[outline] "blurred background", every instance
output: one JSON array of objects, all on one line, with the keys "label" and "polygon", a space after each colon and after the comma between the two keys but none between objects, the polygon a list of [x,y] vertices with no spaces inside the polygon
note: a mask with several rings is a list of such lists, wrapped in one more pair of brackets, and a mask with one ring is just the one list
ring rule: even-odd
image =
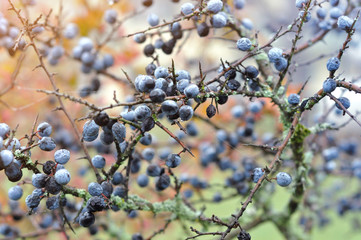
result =
[{"label": "blurred background", "polygon": [[[155,0],[150,7],[145,7],[140,0],[130,1],[120,0],[113,4],[105,0],[46,1],[42,0],[13,0],[14,5],[22,9],[21,14],[33,21],[41,15],[41,23],[48,14],[50,25],[63,29],[68,23],[75,23],[79,28],[79,34],[75,39],[57,38],[47,29],[38,36],[36,43],[39,49],[46,51],[47,44],[64,46],[65,54],[54,67],[45,59],[46,66],[53,73],[59,91],[80,98],[80,92],[96,78],[101,82],[99,90],[83,98],[87,101],[101,107],[114,103],[114,96],[122,103],[132,93],[128,85],[118,81],[125,78],[124,70],[133,81],[138,74],[145,74],[145,67],[154,60],[142,54],[146,43],[153,43],[157,38],[170,39],[170,33],[159,35],[159,31],[169,29],[152,30],[144,43],[139,44],[126,35],[148,29],[147,16],[152,13],[159,15],[160,23],[180,17],[180,6],[187,1]],[[74,143],[69,164],[72,177],[71,186],[86,188],[89,182],[94,180],[81,153],[72,129],[63,112],[57,110],[58,103],[54,96],[49,96],[37,90],[52,90],[51,84],[41,68],[36,68],[39,62],[32,48],[16,52],[12,57],[5,47],[0,47],[0,94],[0,118],[0,122],[5,122],[13,129],[17,128],[15,137],[19,139],[30,133],[35,121],[51,123],[54,131],[52,137],[59,142],[68,141]],[[310,239],[361,239],[360,214],[361,205],[359,200],[355,211],[340,212],[340,199],[349,199],[353,194],[360,193],[359,179],[342,176],[327,176],[322,172],[315,183],[323,192],[318,192],[292,217],[291,228],[302,234],[307,223],[313,226]],[[216,130],[198,118],[193,121],[198,131],[197,137],[184,137],[196,158],[184,153],[181,166],[173,171],[178,176],[197,177],[206,181],[211,187],[197,190],[190,182],[183,185],[182,192],[189,190],[194,194],[189,200],[198,208],[205,206],[205,216],[215,215],[226,218],[240,208],[245,196],[235,196],[234,188],[224,188],[225,180],[232,175],[232,170],[221,171],[214,163],[202,167],[198,148],[201,143],[215,143]],[[170,56],[156,48],[156,63],[167,68],[172,66],[172,59],[176,70],[188,70],[194,80],[199,74],[199,63],[204,71],[208,70],[206,79],[212,79],[223,61],[233,62],[246,54],[236,48],[237,35],[225,29],[211,29],[208,37],[200,38],[195,30],[185,31]],[[313,96],[322,86],[322,82],[328,77],[326,62],[331,56],[336,56],[346,38],[346,32],[334,29],[321,41],[294,57],[287,78],[289,85],[286,95],[299,92],[304,82],[309,81],[301,95],[301,99]],[[273,1],[259,0],[247,1],[243,9],[235,9],[231,0],[227,11],[248,37],[257,36],[258,45],[262,46],[272,38],[279,28],[286,29],[299,15],[294,1],[285,0]],[[147,237],[164,224],[167,214],[154,217],[149,213],[139,211],[137,217],[131,219],[125,212],[108,212],[97,213],[96,223],[100,226],[109,225],[106,231],[101,230],[95,237],[101,239],[128,239],[131,233],[139,232]],[[81,36],[89,37],[96,43],[102,43],[113,30],[113,36],[101,49],[101,54],[111,54],[114,58],[114,65],[107,70],[108,74],[82,73],[80,62],[72,58],[72,51]],[[219,108],[219,113],[211,120],[231,132],[243,126],[248,113],[247,106],[250,100],[240,96],[232,96],[226,104]],[[36,230],[44,215],[39,213],[25,217],[20,221],[15,221],[9,212],[8,189],[17,184],[9,182],[1,171],[0,180],[4,183],[0,186],[1,222],[19,226],[23,234]],[[338,74],[338,78],[359,83],[361,54],[360,43],[360,23],[358,22],[353,40],[344,54]],[[270,102],[263,101],[264,108],[261,113],[255,115],[256,123],[252,142],[261,143],[264,136],[281,137],[281,132],[278,113]],[[324,98],[317,107],[305,115],[302,123],[312,127],[325,113],[330,112],[324,120],[339,126],[350,118],[337,112],[332,101]],[[291,188],[278,188],[274,183],[265,183],[272,195],[259,193],[257,201],[273,204],[273,211],[281,211],[292,194]],[[264,156],[257,150],[239,145],[235,147],[227,146],[233,164],[239,168],[243,158],[253,158],[259,166],[264,166],[273,156]],[[318,144],[334,139],[336,145],[344,139],[360,141],[359,126],[352,121],[340,131],[320,134]],[[131,176],[130,191],[153,202],[165,200],[174,196],[175,191],[171,189],[160,193],[156,192],[152,184],[146,188],[141,188],[136,184],[137,173]],[[157,153],[165,147],[171,146],[172,151],[178,152],[182,149],[166,133],[154,128],[151,132],[153,139],[152,147]],[[249,231],[253,239],[284,239],[273,223],[263,223]],[[154,239],[184,239],[188,236],[184,229],[190,225],[201,228],[196,224],[175,222],[163,233]],[[320,32],[315,8],[311,11],[312,18],[305,26],[299,46],[311,40]],[[89,114],[89,109],[80,104],[64,100],[80,131],[85,121],[81,119]],[[24,202],[26,195],[32,192],[31,173],[24,169],[23,185],[24,193],[18,207],[25,214],[27,210]],[[13,26],[22,27],[16,14],[9,10],[8,0],[1,0],[0,12]],[[90,155],[96,155],[101,147],[109,167],[115,160],[114,154],[99,142],[89,144]],[[118,19],[122,20],[121,26],[115,30],[104,21],[104,12],[110,8],[118,11]],[[351,101],[350,113],[357,114],[361,103],[360,97],[352,93],[335,90],[334,96],[347,96]],[[286,52],[290,50],[294,33],[288,33],[271,45],[280,48]],[[43,152],[36,148],[32,152],[32,159],[42,163],[53,158],[53,152]],[[251,204],[241,221],[250,222],[259,210],[256,204]],[[244,107],[247,114],[241,119],[235,119],[232,115],[232,108],[239,105]],[[77,228],[75,236],[69,232],[71,239],[84,239],[89,236],[88,229]],[[339,169],[344,162],[352,162],[357,156],[340,155],[336,163]],[[312,163],[315,169],[322,168],[322,155],[320,150]],[[194,21],[180,21],[183,30],[194,28]],[[125,109],[117,107],[106,112],[111,116],[118,116]],[[225,199],[220,203],[215,203],[212,199],[215,193],[220,193]],[[178,127],[163,121],[177,135],[183,135]],[[206,117],[205,110],[210,102],[197,109],[200,116]],[[333,7],[326,1],[319,1],[322,7],[329,10]],[[63,237],[58,232],[38,238]],[[257,64],[254,59],[247,59],[244,66]],[[349,1],[340,0],[340,10]],[[144,173],[147,165],[143,163],[139,173]],[[348,15],[355,18],[358,7]],[[69,198],[76,204],[82,204],[78,199]],[[138,146],[138,150],[144,150],[147,146]],[[27,144],[25,138],[21,143]]]}]

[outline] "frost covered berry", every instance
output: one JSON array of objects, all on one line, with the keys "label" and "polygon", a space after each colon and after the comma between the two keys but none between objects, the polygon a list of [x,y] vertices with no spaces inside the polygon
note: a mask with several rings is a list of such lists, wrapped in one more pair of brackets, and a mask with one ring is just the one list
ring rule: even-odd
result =
[{"label": "frost covered berry", "polygon": [[88,191],[91,196],[98,196],[102,194],[103,190],[103,189],[100,184],[95,182],[90,182],[92,183],[89,183],[88,187]]},{"label": "frost covered berry", "polygon": [[93,157],[91,161],[92,161],[93,166],[96,168],[101,169],[105,167],[106,161],[104,157],[100,155],[97,155]]},{"label": "frost covered berry", "polygon": [[218,13],[214,15],[213,15],[211,19],[211,23],[214,28],[221,28],[226,26],[227,24],[227,19],[223,14],[219,13]]},{"label": "frost covered berry", "polygon": [[339,68],[340,64],[340,62],[339,58],[335,57],[330,58],[327,62],[327,67],[328,71],[335,71]]},{"label": "frost covered berry", "polygon": [[0,169],[3,169],[10,165],[13,161],[14,157],[12,152],[9,150],[2,150],[0,153]]},{"label": "frost covered berry", "polygon": [[179,116],[182,121],[186,121],[190,120],[193,116],[193,108],[191,106],[185,105],[183,106],[179,109]]},{"label": "frost covered berry", "polygon": [[150,108],[144,105],[141,105],[139,106],[134,110],[135,118],[137,121],[142,121],[146,119],[151,116],[151,112]]},{"label": "frost covered berry", "polygon": [[193,13],[193,9],[195,8],[193,4],[191,3],[184,3],[181,7],[181,12],[185,15],[187,15]]},{"label": "frost covered berry", "polygon": [[70,157],[70,151],[66,149],[61,149],[57,150],[54,154],[54,159],[57,163],[61,164],[65,164],[69,161]]},{"label": "frost covered berry", "polygon": [[246,51],[251,50],[249,49],[253,46],[252,45],[251,41],[247,38],[242,38],[238,40],[237,43],[237,48],[242,51]]},{"label": "frost covered berry", "polygon": [[279,172],[276,177],[277,181],[277,184],[280,186],[285,187],[289,185],[292,181],[292,177],[287,173],[283,172]]},{"label": "frost covered berry", "polygon": [[346,30],[346,31],[350,29],[351,29],[352,23],[353,25],[353,20],[347,16],[340,16],[337,21],[338,28],[343,29],[341,30]]},{"label": "frost covered berry", "polygon": [[337,83],[334,79],[330,78],[328,78],[324,81],[323,86],[323,92],[327,93],[331,93],[332,92],[336,89],[337,85]]},{"label": "frost covered berry", "polygon": [[283,58],[282,53],[283,55],[283,50],[279,48],[271,48],[268,53],[268,57],[270,61],[274,63],[278,61],[282,58]]},{"label": "frost covered berry", "polygon": [[44,137],[40,140],[39,141],[39,148],[44,151],[51,151],[55,149],[56,147],[55,140],[50,137]]},{"label": "frost covered berry", "polygon": [[300,101],[300,96],[297,94],[290,94],[288,98],[288,100],[289,104],[294,105],[298,105]]},{"label": "frost covered berry", "polygon": [[50,136],[50,135],[52,132],[52,128],[50,124],[46,122],[43,122],[38,125],[37,130],[40,136],[42,137],[46,137]]},{"label": "frost covered berry", "polygon": [[114,137],[118,142],[119,143],[123,142],[126,136],[126,127],[122,124],[118,122],[117,122],[113,124],[112,129],[112,133]]},{"label": "frost covered berry", "polygon": [[179,109],[177,103],[175,101],[171,100],[167,100],[162,103],[161,108],[162,112],[166,113],[165,114],[169,116],[169,115],[173,115],[177,113]]},{"label": "frost covered berry", "polygon": [[70,182],[71,176],[69,172],[67,172],[69,171],[65,169],[61,169],[57,171],[54,176],[56,182],[61,185],[65,185]]},{"label": "frost covered berry", "polygon": [[184,90],[184,92],[186,96],[186,97],[191,98],[195,98],[199,93],[199,87],[195,84],[189,84]]},{"label": "frost covered berry", "polygon": [[207,3],[207,7],[208,11],[212,12],[213,13],[217,13],[222,10],[223,6],[223,2],[220,0],[211,0]]},{"label": "frost covered berry", "polygon": [[93,121],[95,120],[90,120],[85,123],[83,127],[83,131],[82,134],[84,141],[91,142],[95,140],[98,136],[99,132],[99,126]]}]

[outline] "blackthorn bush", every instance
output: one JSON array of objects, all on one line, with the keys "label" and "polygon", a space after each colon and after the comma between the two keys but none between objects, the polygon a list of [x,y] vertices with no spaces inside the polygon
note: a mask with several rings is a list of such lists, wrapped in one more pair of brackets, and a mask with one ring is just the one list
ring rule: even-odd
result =
[{"label": "blackthorn bush", "polygon": [[359,231],[361,162],[358,150],[361,124],[358,120],[361,90],[359,80],[360,44],[359,21],[360,1],[346,0],[247,1],[243,0],[173,0],[155,1],[85,0],[81,1],[3,0],[0,5],[0,105],[0,179],[5,183],[1,186],[0,239],[55,238],[137,239],[315,239],[340,239],[350,232],[358,239],[361,235]]}]

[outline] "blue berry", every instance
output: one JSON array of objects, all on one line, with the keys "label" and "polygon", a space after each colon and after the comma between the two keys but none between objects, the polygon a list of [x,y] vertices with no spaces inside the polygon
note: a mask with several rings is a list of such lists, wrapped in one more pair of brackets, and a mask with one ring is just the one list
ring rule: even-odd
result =
[{"label": "blue berry", "polygon": [[251,102],[249,105],[249,110],[253,113],[257,113],[261,111],[263,107],[262,103],[258,101],[254,102]]},{"label": "blue berry", "polygon": [[199,93],[199,87],[195,84],[189,84],[184,90],[184,95],[185,93],[186,97],[191,98],[196,98]]},{"label": "blue berry", "polygon": [[238,40],[237,43],[237,48],[242,51],[246,51],[251,50],[249,49],[253,46],[252,45],[251,41],[247,38],[242,38]]},{"label": "blue berry", "polygon": [[179,109],[179,108],[176,102],[172,100],[167,100],[162,103],[161,107],[162,113],[163,111],[166,115],[170,116],[168,115],[173,115],[177,113]]},{"label": "blue berry", "polygon": [[65,164],[69,161],[70,157],[70,151],[66,149],[59,149],[61,150],[57,150],[54,154],[54,159],[57,163],[61,164]]},{"label": "blue berry", "polygon": [[31,194],[26,197],[25,202],[28,208],[32,209],[38,207],[40,203],[41,199],[40,197],[32,194]]},{"label": "blue berry", "polygon": [[302,8],[306,5],[308,0],[296,0],[295,3],[296,7],[301,9]]},{"label": "blue berry", "polygon": [[247,66],[245,69],[245,75],[249,78],[253,79],[257,77],[259,73],[259,72],[256,67],[252,66]]},{"label": "blue berry", "polygon": [[288,64],[287,60],[286,59],[282,57],[283,58],[281,58],[277,61],[276,61],[274,65],[277,71],[282,71],[286,69]]},{"label": "blue berry", "polygon": [[213,15],[211,19],[212,26],[215,28],[221,28],[226,26],[227,22],[227,18],[223,15],[220,13],[216,13],[218,14]]},{"label": "blue berry", "polygon": [[48,176],[42,173],[36,173],[38,174],[33,174],[32,177],[32,185],[37,188],[41,188],[45,187],[47,177]]},{"label": "blue berry", "polygon": [[253,28],[253,23],[251,19],[247,18],[243,18],[241,24],[242,22],[243,27],[244,27],[249,30],[252,30]]},{"label": "blue berry", "polygon": [[325,8],[318,8],[316,12],[318,18],[324,20],[327,15],[327,10],[326,12]]},{"label": "blue berry", "polygon": [[102,186],[98,183],[96,182],[92,182],[90,183],[89,183],[88,187],[88,191],[91,196],[98,196],[102,194],[103,190]]},{"label": "blue berry", "polygon": [[169,74],[167,68],[160,66],[156,68],[154,72],[154,75],[156,79],[163,78],[169,77],[168,76]]},{"label": "blue berry", "polygon": [[240,105],[238,105],[234,106],[231,110],[231,113],[234,118],[240,118],[244,116],[245,112],[244,107]]},{"label": "blue berry", "polygon": [[145,42],[146,38],[146,35],[143,33],[137,33],[139,34],[135,34],[133,38],[135,42],[140,43],[141,43]]},{"label": "blue berry", "polygon": [[330,9],[329,14],[330,12],[330,17],[333,19],[338,19],[341,15],[342,17],[343,12],[340,8],[336,7],[334,7]]},{"label": "blue berry", "polygon": [[189,189],[185,189],[187,190],[183,191],[183,196],[187,199],[191,198],[193,195],[193,190]]},{"label": "blue berry", "polygon": [[337,159],[339,156],[339,151],[337,147],[332,147],[325,149],[322,151],[322,155],[324,159],[326,162]]},{"label": "blue berry", "polygon": [[297,94],[290,94],[288,98],[288,103],[292,105],[298,105],[300,101],[300,96]]},{"label": "blue berry", "polygon": [[217,203],[222,201],[222,197],[221,193],[218,192],[214,194],[213,198],[213,202],[216,202]]},{"label": "blue berry", "polygon": [[152,135],[150,133],[146,132],[142,138],[141,136],[140,143],[147,146],[151,144],[152,142]]},{"label": "blue berry", "polygon": [[187,15],[193,13],[194,8],[195,8],[193,4],[191,3],[185,3],[181,6],[181,10],[182,14]]},{"label": "blue berry", "polygon": [[156,184],[156,190],[158,191],[162,191],[169,187],[170,183],[170,177],[168,175],[164,174],[162,175],[157,179]]},{"label": "blue berry", "polygon": [[22,197],[23,193],[23,189],[19,186],[14,186],[9,189],[8,194],[9,199],[14,200],[18,200]]},{"label": "blue berry", "polygon": [[81,37],[78,43],[79,47],[80,45],[82,49],[84,51],[90,51],[92,50],[94,46],[93,42],[90,38],[86,37],[82,37],[82,39]]},{"label": "blue berry", "polygon": [[191,78],[191,77],[188,71],[184,70],[179,70],[177,71],[176,72],[176,80],[179,81],[182,79],[188,79],[190,82]]},{"label": "blue berry", "polygon": [[189,86],[190,82],[188,79],[182,79],[178,81],[177,84],[177,89],[180,93],[184,93],[185,88]]},{"label": "blue berry", "polygon": [[40,139],[39,142],[39,148],[44,151],[51,151],[55,149],[56,147],[55,140],[50,137],[42,137],[41,141]]},{"label": "blue berry", "polygon": [[331,5],[332,6],[337,6],[339,4],[339,0],[331,0],[329,1]]},{"label": "blue berry", "polygon": [[155,155],[155,150],[152,148],[145,148],[142,152],[142,157],[146,160],[150,162],[154,157]]},{"label": "blue berry", "polygon": [[171,168],[175,168],[175,167],[179,166],[179,165],[181,161],[181,157],[177,154],[172,154],[168,155],[168,156],[166,160],[166,165]]},{"label": "blue berry", "polygon": [[147,168],[146,172],[148,176],[154,177],[158,177],[161,173],[161,168],[156,164],[150,164]]},{"label": "blue berry", "polygon": [[103,57],[103,61],[105,68],[107,68],[113,66],[114,62],[114,57],[110,54],[105,54]]},{"label": "blue berry", "polygon": [[235,8],[238,9],[242,9],[243,8],[245,4],[245,0],[234,0],[233,3]]},{"label": "blue berry", "polygon": [[207,7],[208,11],[212,12],[213,13],[217,13],[222,10],[223,6],[223,2],[220,0],[211,0],[207,3]]},{"label": "blue berry", "polygon": [[106,161],[104,157],[100,155],[97,155],[95,156],[91,159],[92,163],[95,168],[101,169],[105,167]]},{"label": "blue berry", "polygon": [[[338,101],[342,104],[345,109],[348,109],[350,106],[350,100],[348,98],[344,97],[340,97],[339,99],[338,97]],[[335,105],[338,109],[343,110],[343,109],[337,102]]]},{"label": "blue berry", "polygon": [[99,132],[99,126],[93,121],[95,120],[90,120],[85,123],[83,127],[83,131],[82,134],[84,141],[91,142],[95,140],[98,136]]},{"label": "blue berry", "polygon": [[277,184],[280,186],[285,187],[289,185],[292,181],[292,177],[287,173],[283,172],[279,172],[276,177],[277,179]]},{"label": "blue berry", "polygon": [[10,133],[10,127],[5,123],[0,123],[0,136],[2,139],[6,139]]},{"label": "blue berry", "polygon": [[52,127],[49,123],[45,122],[43,122],[39,124],[37,128],[37,131],[41,137],[47,137],[51,135],[52,131]]},{"label": "blue berry", "polygon": [[198,135],[198,130],[197,125],[193,122],[189,122],[186,126],[186,128],[188,135],[193,137]]},{"label": "blue berry", "polygon": [[163,90],[159,88],[157,88],[153,89],[150,93],[149,96],[152,101],[152,102],[159,103],[163,102],[166,96],[166,94]]},{"label": "blue berry", "polygon": [[148,185],[149,181],[149,179],[147,175],[143,174],[139,175],[137,178],[137,182],[140,187],[146,187]]},{"label": "blue berry", "polygon": [[96,57],[93,53],[87,52],[83,52],[80,59],[83,64],[83,65],[88,66],[92,66],[94,62]]},{"label": "blue berry", "polygon": [[179,116],[182,121],[186,121],[190,120],[193,116],[193,108],[191,106],[185,105],[183,106],[179,109]]},{"label": "blue berry", "polygon": [[67,24],[65,28],[63,33],[64,37],[68,39],[72,39],[76,37],[76,36],[79,32],[79,27],[74,23],[71,23]]},{"label": "blue berry", "polygon": [[3,169],[7,167],[13,162],[14,158],[13,153],[9,150],[2,150],[0,153],[0,169]]},{"label": "blue berry", "polygon": [[123,176],[121,172],[116,172],[116,174],[115,172],[111,181],[113,185],[118,185],[123,182]]},{"label": "blue berry", "polygon": [[118,142],[119,143],[123,142],[125,140],[126,134],[126,127],[122,124],[118,122],[117,122],[113,124],[112,129],[112,133],[114,137]]},{"label": "blue berry", "polygon": [[318,25],[319,28],[323,30],[331,30],[332,28],[332,22],[329,20],[323,20],[325,21],[320,21]]},{"label": "blue berry", "polygon": [[336,89],[337,85],[337,83],[334,79],[330,78],[328,78],[324,81],[323,86],[323,92],[327,93],[331,93],[332,92]]},{"label": "blue berry", "polygon": [[118,186],[114,188],[114,190],[112,194],[115,196],[122,197],[120,198],[125,198],[127,193],[127,191],[125,187],[123,186]]},{"label": "blue berry", "polygon": [[147,23],[148,21],[149,25],[153,26],[157,26],[159,23],[159,18],[156,14],[152,13],[150,14],[149,14],[147,18]]},{"label": "blue berry", "polygon": [[[304,19],[304,22],[308,22],[311,18],[311,14],[308,10]],[[305,12],[306,11],[301,10],[303,11],[300,11],[298,15],[300,19],[301,18],[304,16]]]},{"label": "blue berry", "polygon": [[55,210],[55,209],[59,208],[59,198],[56,196],[51,196],[53,197],[49,197],[46,202],[46,205],[47,209],[51,210]]},{"label": "blue berry", "polygon": [[264,175],[264,172],[262,168],[255,168],[253,171],[253,182],[256,183],[257,183],[260,178]]},{"label": "blue berry", "polygon": [[270,62],[274,63],[280,61],[282,57],[283,59],[282,53],[283,55],[283,50],[278,48],[274,48],[270,49],[268,53],[268,57],[270,61]]},{"label": "blue berry", "polygon": [[340,64],[340,62],[339,58],[335,57],[330,58],[327,62],[327,67],[328,71],[335,71],[339,68]]},{"label": "blue berry", "polygon": [[137,107],[134,111],[135,115],[135,119],[138,121],[143,121],[149,117],[150,117],[152,112],[151,111],[149,107],[145,105],[141,105]]},{"label": "blue berry", "polygon": [[95,217],[93,213],[88,211],[84,211],[86,212],[81,213],[79,217],[79,224],[83,227],[88,227],[95,223]]},{"label": "blue berry", "polygon": [[135,119],[135,112],[133,110],[127,111],[129,110],[126,110],[120,114],[124,119],[130,121],[134,121]]},{"label": "blue berry", "polygon": [[353,20],[347,16],[340,16],[337,21],[338,28],[342,29],[343,30],[350,30],[353,23]]},{"label": "blue berry", "polygon": [[51,48],[49,52],[48,58],[58,59],[62,57],[64,55],[65,51],[63,47],[61,46],[55,46]]},{"label": "blue berry", "polygon": [[117,12],[117,11],[113,9],[109,9],[105,11],[104,16],[105,21],[110,24],[114,24],[116,22],[118,13]]},{"label": "blue berry", "polygon": [[61,185],[65,185],[70,182],[71,178],[71,176],[69,172],[67,172],[69,171],[65,169],[61,169],[57,171],[54,176],[56,182]]}]

